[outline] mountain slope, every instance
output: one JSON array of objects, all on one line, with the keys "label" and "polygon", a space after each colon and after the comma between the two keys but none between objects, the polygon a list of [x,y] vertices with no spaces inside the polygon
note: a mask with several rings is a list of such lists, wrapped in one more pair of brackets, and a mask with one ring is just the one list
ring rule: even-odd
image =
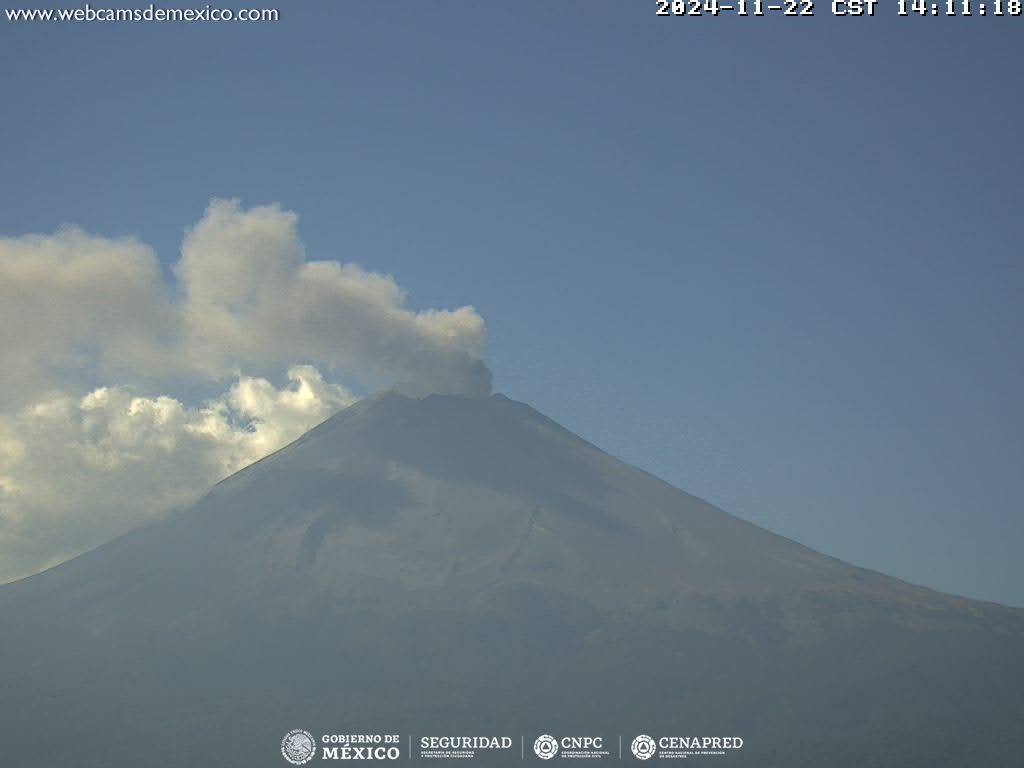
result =
[{"label": "mountain slope", "polygon": [[943,595],[840,562],[744,522],[600,451],[527,406],[500,396],[406,398],[389,392],[346,409],[286,448],[223,481],[198,503],[47,572],[0,589],[0,658],[4,658],[0,741],[15,766],[84,758],[102,765],[282,765],[274,744],[297,723],[317,733],[354,732],[539,734],[554,731],[739,735],[747,744],[729,765],[962,765],[964,760],[1009,765],[1024,745],[1018,726],[1024,714],[1024,611]]}]

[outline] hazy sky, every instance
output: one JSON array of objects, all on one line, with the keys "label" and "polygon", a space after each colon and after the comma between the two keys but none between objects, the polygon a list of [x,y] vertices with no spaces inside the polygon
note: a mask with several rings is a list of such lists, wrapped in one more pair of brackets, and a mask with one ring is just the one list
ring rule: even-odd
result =
[{"label": "hazy sky", "polygon": [[[280,3],[281,22],[266,24],[0,24],[0,224],[6,268],[0,444],[0,576],[52,558],[174,493],[154,467],[185,454],[173,487],[200,484],[262,450],[244,424],[254,418],[282,440],[386,379],[477,375],[471,361],[484,350],[497,390],[536,407],[603,448],[739,515],[834,556],[940,589],[1024,606],[1024,362],[1024,114],[1022,18],[897,18],[895,1],[880,4],[875,18],[835,19],[819,1],[815,18],[656,18],[654,2],[289,2]],[[86,518],[113,492],[122,506],[97,529]],[[54,478],[58,466],[78,478],[79,507]],[[166,437],[207,438],[208,455]],[[233,272],[242,252],[263,254]]]}]

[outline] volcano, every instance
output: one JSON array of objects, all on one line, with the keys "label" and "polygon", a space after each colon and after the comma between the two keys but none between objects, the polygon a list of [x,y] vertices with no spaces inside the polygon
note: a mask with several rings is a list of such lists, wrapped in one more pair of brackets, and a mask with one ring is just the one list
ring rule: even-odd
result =
[{"label": "volcano", "polygon": [[[1020,764],[1024,748],[1024,611],[938,593],[836,560],[752,525],[609,455],[522,403],[497,395],[480,398],[435,395],[417,399],[386,392],[343,410],[293,443],[221,482],[198,501],[60,566],[0,588],[0,764],[7,766],[284,766],[280,738],[296,726],[320,734],[401,734],[403,751],[421,734],[514,737],[515,750],[478,764],[535,760],[530,745],[539,734],[607,734],[611,762],[637,762],[627,747],[635,735],[739,737],[743,748],[693,759],[717,766],[943,766]],[[619,758],[615,734],[628,745]]]}]

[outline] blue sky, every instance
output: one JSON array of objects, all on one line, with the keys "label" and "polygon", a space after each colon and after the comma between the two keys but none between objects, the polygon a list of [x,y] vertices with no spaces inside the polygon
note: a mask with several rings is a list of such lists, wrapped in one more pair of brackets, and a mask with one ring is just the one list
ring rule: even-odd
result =
[{"label": "blue sky", "polygon": [[51,233],[64,222],[107,237],[133,235],[157,249],[169,285],[183,235],[215,196],[295,210],[309,258],[348,260],[395,277],[414,308],[474,306],[487,324],[487,357],[498,391],[528,402],[606,450],[760,525],[838,557],[938,589],[1024,606],[1024,466],[1024,302],[1022,18],[896,18],[895,3],[880,5],[875,18],[834,19],[820,2],[814,18],[655,18],[653,2],[349,3],[288,0],[273,24],[1,24],[0,234]]}]

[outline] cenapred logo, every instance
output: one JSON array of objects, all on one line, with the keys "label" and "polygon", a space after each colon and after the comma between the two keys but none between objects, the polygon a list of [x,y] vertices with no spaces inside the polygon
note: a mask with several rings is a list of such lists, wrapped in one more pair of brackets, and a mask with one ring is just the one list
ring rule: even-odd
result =
[{"label": "cenapred logo", "polygon": [[545,734],[536,739],[534,745],[534,750],[537,756],[545,760],[553,758],[558,752],[558,742],[553,736]]},{"label": "cenapred logo", "polygon": [[641,734],[632,741],[631,749],[635,757],[641,760],[646,760],[654,756],[657,750],[656,743],[653,738],[645,734]]},{"label": "cenapred logo", "polygon": [[303,729],[293,729],[286,734],[281,743],[281,752],[286,761],[294,765],[302,765],[312,760],[315,755],[316,749],[315,740],[311,733]]}]

